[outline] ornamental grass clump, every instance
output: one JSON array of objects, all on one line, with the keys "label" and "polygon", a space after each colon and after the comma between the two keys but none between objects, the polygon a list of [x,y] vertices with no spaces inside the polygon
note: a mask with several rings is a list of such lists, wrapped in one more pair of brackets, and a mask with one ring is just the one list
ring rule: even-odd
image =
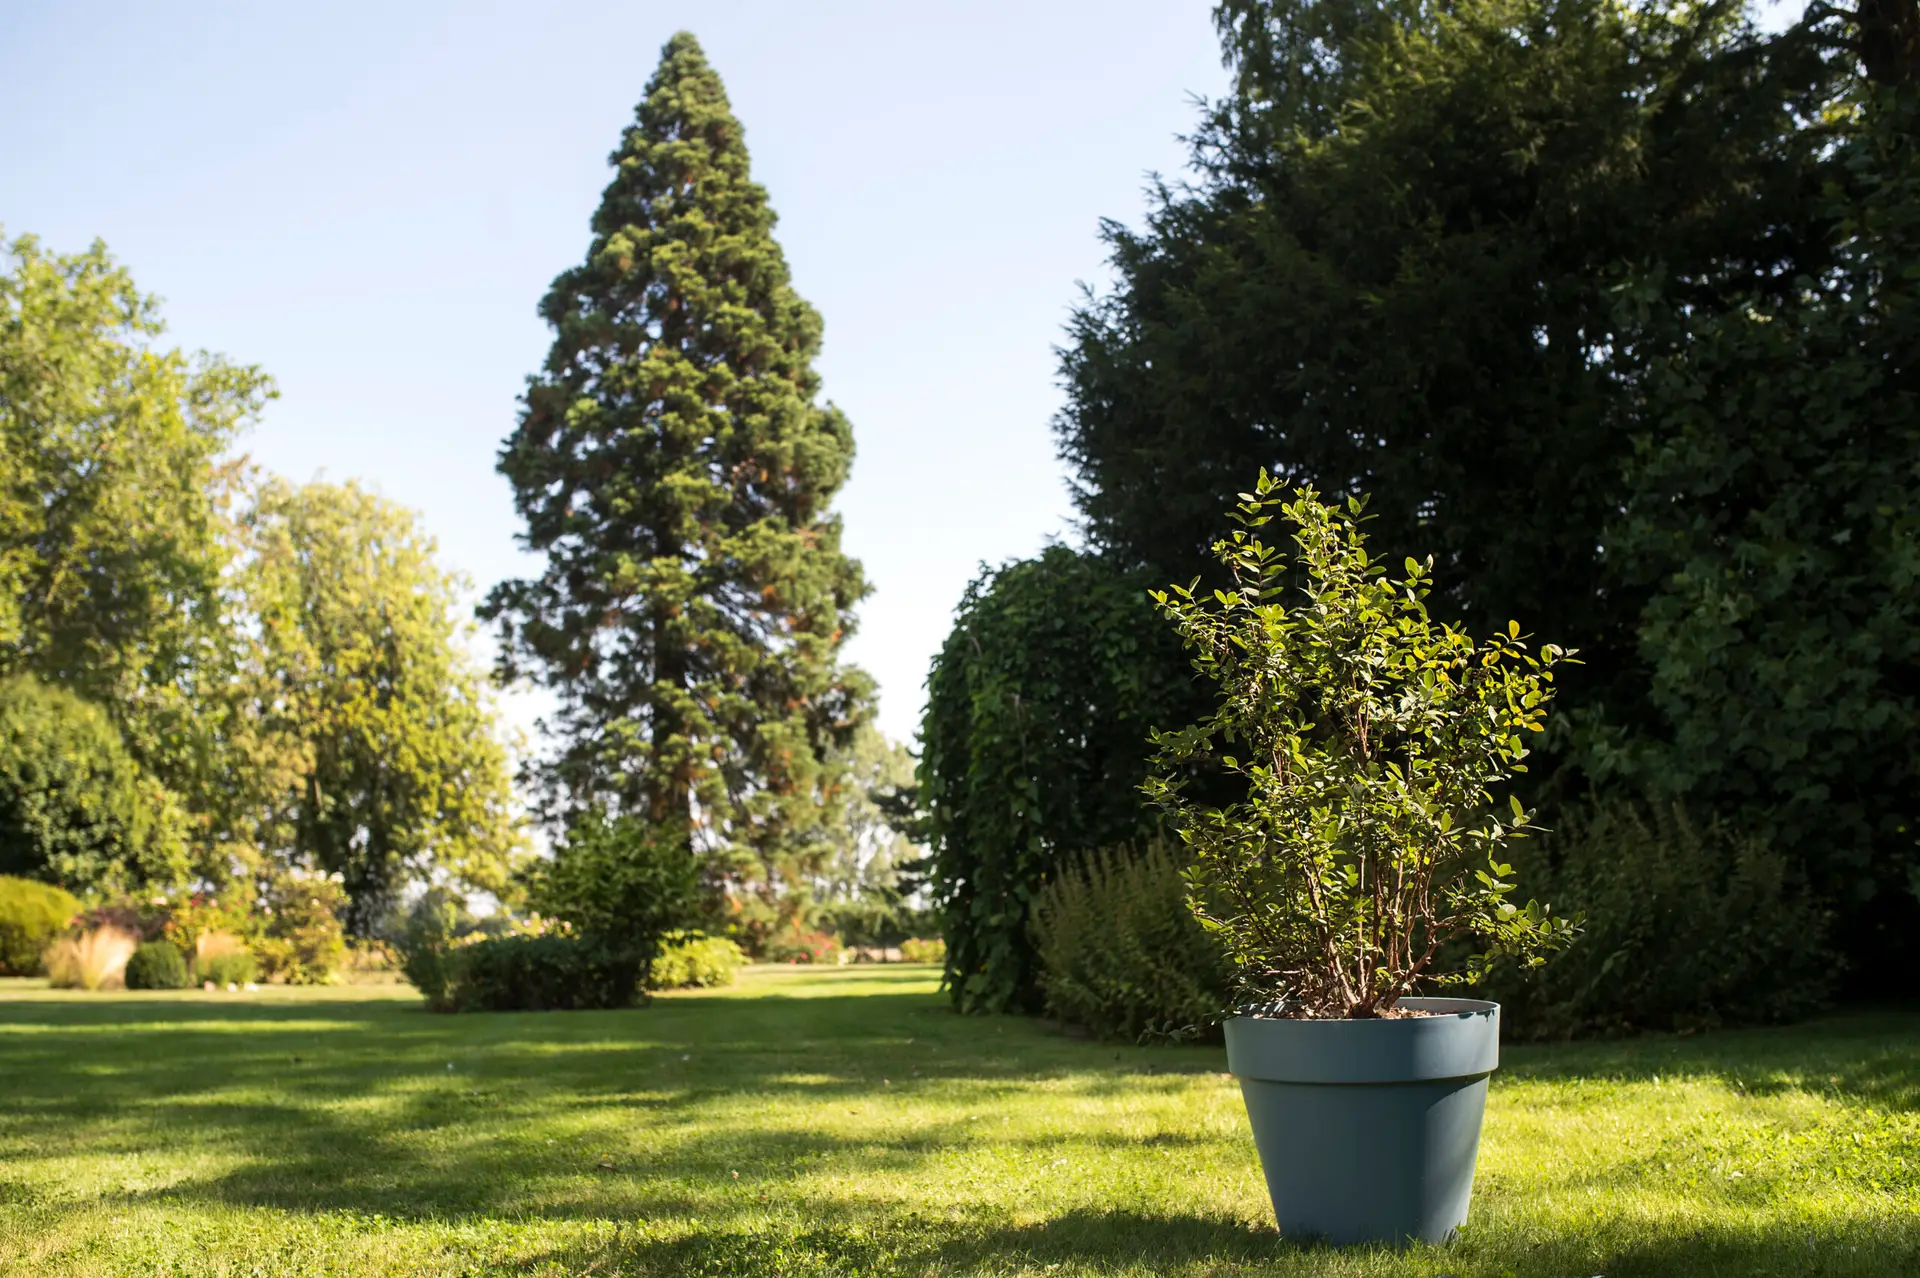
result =
[{"label": "ornamental grass clump", "polygon": [[[1153,734],[1158,753],[1144,789],[1192,851],[1188,904],[1224,945],[1235,967],[1236,1005],[1243,1012],[1304,1018],[1370,1018],[1393,1014],[1398,1001],[1421,987],[1472,984],[1501,959],[1531,966],[1573,938],[1575,925],[1534,900],[1520,906],[1501,845],[1529,830],[1531,815],[1514,796],[1497,805],[1493,791],[1524,770],[1529,735],[1542,731],[1555,667],[1572,653],[1550,644],[1532,654],[1516,623],[1483,644],[1430,617],[1431,564],[1405,560],[1405,579],[1393,579],[1365,550],[1360,499],[1333,507],[1305,486],[1288,503],[1265,471],[1231,516],[1238,528],[1212,548],[1231,575],[1233,588],[1202,595],[1198,582],[1153,595],[1191,652],[1195,670],[1219,687],[1219,708],[1189,728]],[[1295,574],[1257,534],[1278,507],[1298,548]]]},{"label": "ornamental grass clump", "polygon": [[138,936],[128,929],[112,924],[103,925],[55,940],[44,955],[44,966],[52,987],[97,991],[124,988],[126,966],[139,944]]}]

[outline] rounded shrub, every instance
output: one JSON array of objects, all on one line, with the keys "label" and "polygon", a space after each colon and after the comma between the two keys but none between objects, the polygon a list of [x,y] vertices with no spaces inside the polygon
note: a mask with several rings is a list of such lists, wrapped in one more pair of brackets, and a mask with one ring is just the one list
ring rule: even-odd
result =
[{"label": "rounded shrub", "polygon": [[450,950],[452,979],[438,1005],[444,1010],[483,1011],[521,1011],[605,1009],[631,1006],[639,995],[644,963],[642,955],[630,948],[613,945],[594,937],[549,934],[540,936],[512,935],[473,941]]},{"label": "rounded shrub", "polygon": [[53,885],[10,876],[0,876],[0,976],[36,976],[44,973],[43,954],[81,911],[80,901],[70,893]]},{"label": "rounded shrub", "polygon": [[49,686],[25,674],[0,680],[0,872],[52,880],[81,890],[118,889],[138,883],[172,883],[184,878],[188,869],[185,819],[174,796],[143,773],[104,710],[63,689]]},{"label": "rounded shrub", "polygon": [[675,932],[666,937],[661,954],[655,961],[647,983],[649,989],[708,988],[734,984],[739,968],[746,963],[746,956],[737,944],[726,938],[708,936],[695,932]]},{"label": "rounded shrub", "polygon": [[258,964],[253,955],[244,949],[210,955],[200,961],[198,975],[201,982],[211,982],[218,986],[243,985],[256,981],[258,974]]},{"label": "rounded shrub", "polygon": [[191,977],[185,958],[170,941],[154,940],[139,945],[127,960],[124,977],[126,988],[138,990],[174,990],[188,987]]},{"label": "rounded shrub", "polygon": [[910,963],[927,963],[944,964],[947,954],[947,947],[943,938],[936,936],[931,938],[911,937],[903,941],[899,948],[902,961]]}]

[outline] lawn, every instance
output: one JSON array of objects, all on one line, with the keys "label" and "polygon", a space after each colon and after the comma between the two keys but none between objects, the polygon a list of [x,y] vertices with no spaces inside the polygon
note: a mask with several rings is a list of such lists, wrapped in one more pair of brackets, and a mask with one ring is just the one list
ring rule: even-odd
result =
[{"label": "lawn", "polygon": [[960,1019],[947,1011],[930,968],[756,969],[735,990],[664,997],[647,1009],[613,1013],[433,1016],[404,988],[267,989],[255,994],[72,994],[0,981],[0,1274],[947,1274],[970,1273],[1504,1276],[1912,1275],[1920,1272],[1920,1016],[1848,1015],[1787,1029],[1556,1048],[1510,1048],[1493,1089],[1472,1221],[1453,1245],[1396,1252],[1302,1247],[1275,1235],[1238,1094],[1217,1048],[1091,1044],[1023,1019]]}]

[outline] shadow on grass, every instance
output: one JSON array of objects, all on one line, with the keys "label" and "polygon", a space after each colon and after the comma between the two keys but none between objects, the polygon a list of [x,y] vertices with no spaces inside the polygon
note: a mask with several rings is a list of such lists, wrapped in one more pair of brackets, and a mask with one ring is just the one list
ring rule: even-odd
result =
[{"label": "shadow on grass", "polygon": [[901,1216],[889,1221],[804,1222],[768,1219],[743,1228],[707,1229],[666,1239],[652,1239],[641,1232],[603,1244],[548,1250],[521,1262],[520,1272],[613,1272],[638,1275],[721,1274],[885,1274],[930,1272],[1013,1271],[1028,1267],[1091,1265],[1159,1272],[1196,1263],[1237,1268],[1321,1253],[1335,1255],[1321,1245],[1288,1243],[1273,1230],[1234,1221],[1193,1216],[1147,1216],[1126,1212],[1070,1211],[1041,1222],[1014,1224]]},{"label": "shadow on grass", "polygon": [[[990,1114],[993,1097],[1046,1082],[1062,1100],[1172,1092],[1224,1067],[1216,1050],[1120,1047],[1053,1036],[1025,1021],[959,1018],[903,985],[851,995],[680,996],[626,1012],[434,1016],[395,1000],[211,1004],[187,1000],[0,1003],[0,1077],[8,1078],[8,1105],[0,1111],[0,1158],[214,1152],[219,1169],[160,1191],[100,1186],[103,1199],[157,1204],[202,1202],[440,1221],[479,1217],[636,1222],[616,1242],[551,1259],[572,1272],[596,1263],[638,1273],[888,1272],[1083,1263],[1147,1271],[1197,1264],[1322,1271],[1319,1255],[1238,1220],[1073,1211],[1031,1224],[984,1216],[922,1219],[895,1201],[862,1197],[808,1202],[804,1221],[779,1205],[796,1172],[824,1164],[857,1165],[879,1186],[971,1141],[1038,1150],[1051,1138],[1009,1139],[923,1109],[909,1123],[832,1125],[871,1106],[875,1096],[946,1104],[950,1113]],[[1507,1076],[1547,1080],[1713,1075],[1752,1089],[1820,1086],[1856,1103],[1910,1108],[1920,1080],[1920,1023],[1909,1017],[1848,1017],[1780,1030],[1509,1051]],[[1784,1260],[1862,1253],[1913,1259],[1916,1227],[1908,1216],[1864,1237],[1839,1224],[1824,1233],[1644,1240],[1623,1247],[1606,1274],[1920,1273],[1920,1265],[1779,1268]],[[1128,1136],[1108,1131],[1073,1136],[1078,1146],[1203,1146],[1213,1138],[1182,1132]],[[1588,1255],[1569,1240],[1547,1240],[1535,1273],[1572,1273]],[[831,1107],[759,1117],[758,1096]]]},{"label": "shadow on grass", "polygon": [[1843,1226],[1824,1225],[1803,1230],[1761,1229],[1724,1229],[1628,1243],[1615,1252],[1604,1271],[1611,1278],[1718,1278],[1722,1276],[1800,1278],[1879,1278],[1920,1273],[1920,1223],[1912,1215],[1897,1218],[1865,1219]]},{"label": "shadow on grass", "polygon": [[1920,1229],[1912,1219],[1858,1222],[1794,1231],[1774,1229],[1723,1230],[1659,1238],[1556,1237],[1500,1245],[1484,1238],[1395,1252],[1373,1247],[1341,1249],[1282,1238],[1272,1228],[1197,1216],[1150,1216],[1124,1212],[1073,1211],[1045,1221],[1017,1224],[903,1217],[889,1221],[841,1222],[767,1220],[657,1238],[643,1224],[606,1242],[550,1249],[525,1258],[516,1267],[520,1273],[617,1273],[625,1275],[831,1275],[1048,1271],[1157,1274],[1168,1272],[1343,1275],[1364,1273],[1582,1275],[1599,1272],[1611,1278],[1887,1278],[1920,1272]]},{"label": "shadow on grass", "polygon": [[1502,1048],[1502,1071],[1508,1078],[1553,1081],[1603,1079],[1638,1082],[1656,1079],[1713,1078],[1757,1095],[1807,1090],[1894,1111],[1920,1110],[1920,1019],[1909,1013],[1855,1013],[1825,1017],[1792,1026],[1723,1031],[1700,1035],[1656,1035],[1594,1043],[1508,1046]]},{"label": "shadow on grass", "polygon": [[[0,1152],[74,1150],[93,1157],[193,1150],[217,1155],[221,1170],[159,1190],[104,1188],[105,1196],[130,1201],[205,1201],[313,1212],[358,1211],[404,1220],[502,1214],[607,1219],[684,1211],[697,1198],[755,1208],[760,1186],[777,1195],[797,1168],[842,1159],[882,1177],[979,1139],[1000,1146],[1024,1144],[971,1125],[959,1111],[990,1112],[994,1098],[1041,1080],[1069,1080],[1063,1097],[1173,1086],[1215,1064],[1209,1057],[1143,1080],[1139,1052],[1046,1038],[1025,1021],[960,1020],[928,996],[868,979],[861,994],[754,998],[682,996],[624,1012],[435,1016],[398,1000],[226,1004],[133,998],[0,1004],[0,1074],[14,1080],[0,1124]],[[957,1111],[948,1118],[923,1110],[910,1122],[821,1130],[866,1112],[880,1094],[891,1103],[930,1101]],[[1204,1137],[1146,1133],[1136,1140],[1105,1133],[1099,1144],[1203,1145]],[[775,1122],[751,1116],[757,1097],[805,1102]],[[709,1101],[729,1108],[715,1120]]]}]

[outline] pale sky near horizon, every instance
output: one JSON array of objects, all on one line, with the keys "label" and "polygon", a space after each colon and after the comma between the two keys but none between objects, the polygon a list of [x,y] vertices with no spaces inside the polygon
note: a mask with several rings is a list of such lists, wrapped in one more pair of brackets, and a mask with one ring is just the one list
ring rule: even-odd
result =
[{"label": "pale sky near horizon", "polygon": [[[1047,423],[1060,402],[1053,351],[1081,282],[1106,281],[1100,218],[1139,224],[1148,172],[1180,176],[1197,95],[1216,96],[1227,84],[1206,0],[977,0],[973,3],[656,3],[247,5],[224,0],[177,6],[14,0],[0,9],[0,228],[73,251],[99,236],[165,304],[171,341],[264,366],[283,392],[241,447],[267,468],[294,478],[357,478],[419,512],[447,562],[484,589],[532,569],[495,455],[550,338],[534,310],[551,277],[582,257],[612,151],[669,34],[693,30],[728,86],[799,289],[825,316],[824,389],[851,417],[860,455],[837,507],[874,587],[849,654],[881,681],[881,725],[898,740],[914,739],[926,672],[965,585],[980,569],[1072,536],[1070,503]],[[1773,4],[1765,25],[1784,25],[1801,0]],[[522,695],[508,709],[524,725],[541,702]]]},{"label": "pale sky near horizon", "polygon": [[[1076,0],[1043,4],[669,3],[241,5],[13,2],[0,8],[0,228],[73,251],[99,236],[163,304],[172,342],[264,366],[282,390],[242,449],[290,478],[357,478],[421,513],[446,562],[484,588],[531,568],[495,453],[551,337],[534,310],[553,275],[582,258],[612,152],[671,33],[693,30],[728,86],[799,289],[825,316],[824,392],[851,416],[859,457],[837,507],[874,587],[849,654],[881,680],[881,725],[897,739],[913,739],[927,668],[978,565],[1031,554],[1069,530],[1070,506],[1047,423],[1057,404],[1053,349],[1081,281],[1104,280],[1100,217],[1138,223],[1148,171],[1179,173],[1196,94],[1217,95],[1226,81],[1205,0]],[[510,711],[524,723],[540,700],[520,697]]]}]

